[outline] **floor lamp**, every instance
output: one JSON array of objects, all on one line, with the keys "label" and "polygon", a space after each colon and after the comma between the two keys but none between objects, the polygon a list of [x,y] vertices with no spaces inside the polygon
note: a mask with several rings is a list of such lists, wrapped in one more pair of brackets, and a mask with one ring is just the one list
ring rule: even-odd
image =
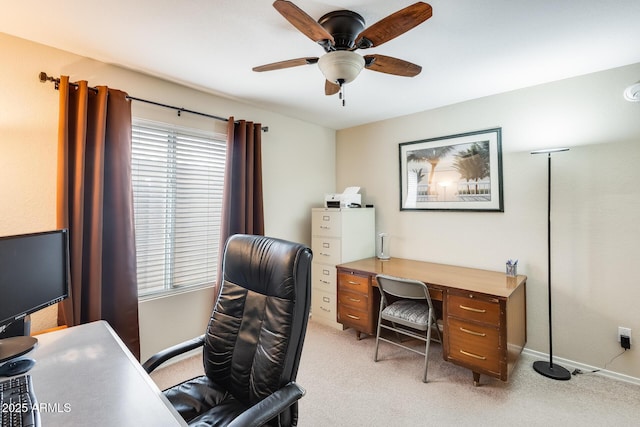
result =
[{"label": "floor lamp", "polygon": [[549,320],[548,324],[549,328],[549,361],[537,361],[533,363],[534,370],[540,374],[549,378],[557,380],[569,380],[571,376],[570,372],[562,366],[553,363],[552,330],[552,314],[551,281],[551,153],[555,152],[568,151],[570,148],[557,148],[555,149],[549,149],[533,151],[531,154],[548,154],[548,230],[547,234],[548,248],[548,314]]}]

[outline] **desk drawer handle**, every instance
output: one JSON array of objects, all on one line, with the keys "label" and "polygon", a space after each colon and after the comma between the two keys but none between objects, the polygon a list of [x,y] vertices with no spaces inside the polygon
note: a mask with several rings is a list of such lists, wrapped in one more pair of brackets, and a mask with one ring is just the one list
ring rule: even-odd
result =
[{"label": "desk drawer handle", "polygon": [[351,297],[349,297],[349,300],[353,302],[361,302],[361,300],[360,299],[356,299]]},{"label": "desk drawer handle", "polygon": [[320,252],[320,255],[329,257],[330,255],[331,257],[331,254],[325,253]]},{"label": "desk drawer handle", "polygon": [[329,309],[327,309],[323,307],[319,307],[322,308],[320,309],[326,312],[330,313],[332,311]]},{"label": "desk drawer handle", "polygon": [[322,279],[318,280],[322,283],[326,284],[330,284],[330,282],[325,280],[320,280]]},{"label": "desk drawer handle", "polygon": [[487,311],[484,309],[479,309],[466,306],[462,305],[459,305],[460,308],[464,310],[480,313],[484,313]]},{"label": "desk drawer handle", "polygon": [[358,282],[353,281],[349,280],[348,283],[348,284],[355,285],[360,285],[360,283]]},{"label": "desk drawer handle", "polygon": [[347,318],[348,317],[355,320],[360,320],[360,317],[349,314],[347,314]]},{"label": "desk drawer handle", "polygon": [[323,229],[327,229],[327,230],[331,228],[329,226],[325,226],[321,225],[320,228]]},{"label": "desk drawer handle", "polygon": [[483,337],[487,336],[485,335],[487,334],[483,333],[472,331],[462,327],[459,327],[460,331],[473,335]]},{"label": "desk drawer handle", "polygon": [[486,360],[486,357],[477,355],[472,353],[467,352],[463,350],[459,350],[460,352],[461,353],[468,356],[478,359],[482,360]]}]

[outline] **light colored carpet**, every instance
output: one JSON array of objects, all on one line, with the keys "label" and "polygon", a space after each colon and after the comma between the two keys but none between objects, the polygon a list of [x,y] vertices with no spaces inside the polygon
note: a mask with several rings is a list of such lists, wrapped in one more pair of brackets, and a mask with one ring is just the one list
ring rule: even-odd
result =
[{"label": "light colored carpet", "polygon": [[[428,383],[421,382],[422,357],[417,354],[383,343],[380,349],[381,360],[376,363],[373,359],[375,337],[367,337],[357,341],[352,330],[339,331],[310,321],[297,380],[308,391],[300,402],[300,427],[350,426],[421,426],[426,425],[449,426],[575,426],[640,425],[640,387],[594,374],[574,375],[570,381],[555,381],[539,375],[532,369],[533,357],[523,353],[508,384],[482,375],[480,387],[473,387],[471,371],[443,361],[440,344],[432,344],[430,353]],[[201,356],[197,356],[158,370],[151,375],[162,390],[183,378],[190,378],[202,372]]]}]

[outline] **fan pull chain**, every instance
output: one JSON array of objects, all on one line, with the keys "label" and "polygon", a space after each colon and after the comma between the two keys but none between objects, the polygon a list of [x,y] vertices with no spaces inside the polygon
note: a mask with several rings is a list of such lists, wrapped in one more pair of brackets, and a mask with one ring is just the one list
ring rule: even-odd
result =
[{"label": "fan pull chain", "polygon": [[341,101],[343,107],[345,107],[345,100],[344,89],[344,85],[342,81],[340,79],[339,81],[340,90],[339,93],[339,98]]}]

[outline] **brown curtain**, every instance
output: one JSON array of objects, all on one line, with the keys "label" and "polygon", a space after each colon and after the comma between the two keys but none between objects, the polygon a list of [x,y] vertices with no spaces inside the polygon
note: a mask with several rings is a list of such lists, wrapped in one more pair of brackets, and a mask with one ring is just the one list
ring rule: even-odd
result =
[{"label": "brown curtain", "polygon": [[233,117],[229,117],[227,132],[227,152],[224,185],[223,206],[220,243],[220,252],[217,284],[219,291],[221,281],[223,248],[229,236],[240,233],[259,235],[264,235],[263,190],[262,192],[261,124],[249,122],[242,120],[236,122]]},{"label": "brown curtain", "polygon": [[93,91],[85,80],[71,85],[67,76],[61,76],[59,88],[60,92],[58,178],[58,227],[70,229],[71,275],[71,296],[60,305],[59,322],[71,326],[98,320],[107,320],[136,357],[140,357],[135,244],[131,171],[131,106],[126,93],[102,86]]}]

